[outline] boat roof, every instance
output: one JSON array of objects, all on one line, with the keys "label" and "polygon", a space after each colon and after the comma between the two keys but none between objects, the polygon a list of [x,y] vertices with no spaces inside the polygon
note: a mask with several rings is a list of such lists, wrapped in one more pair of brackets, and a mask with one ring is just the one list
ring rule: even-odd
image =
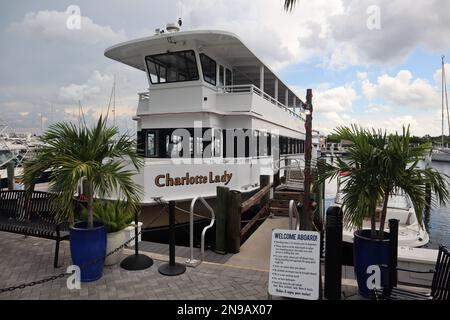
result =
[{"label": "boat roof", "polygon": [[206,49],[210,53],[216,56],[224,59],[231,64],[234,69],[245,74],[254,83],[259,83],[260,68],[261,64],[265,66],[265,72],[264,76],[265,88],[274,88],[276,79],[278,80],[280,93],[282,93],[281,89],[288,89],[290,98],[295,96],[298,102],[303,102],[279,77],[250,50],[236,34],[230,32],[218,30],[198,30],[194,31],[185,31],[164,33],[129,41],[115,45],[105,50],[105,56],[140,70],[146,71],[143,56],[147,54],[149,48],[161,46],[166,46],[168,42],[173,43],[192,41],[197,43],[199,47]]}]

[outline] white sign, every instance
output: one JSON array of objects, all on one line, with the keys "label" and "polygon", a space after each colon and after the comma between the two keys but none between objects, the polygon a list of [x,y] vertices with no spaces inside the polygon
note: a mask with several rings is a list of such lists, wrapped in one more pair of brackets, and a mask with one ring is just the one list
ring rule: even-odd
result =
[{"label": "white sign", "polygon": [[270,262],[269,285],[269,295],[309,300],[319,300],[320,254],[320,233],[316,232],[285,230],[275,229],[272,233],[271,255]]}]

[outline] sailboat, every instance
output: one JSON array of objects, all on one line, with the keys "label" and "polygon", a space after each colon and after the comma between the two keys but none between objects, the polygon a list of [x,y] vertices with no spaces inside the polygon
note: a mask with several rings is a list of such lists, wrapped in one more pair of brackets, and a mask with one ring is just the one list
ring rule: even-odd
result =
[{"label": "sailboat", "polygon": [[441,146],[435,146],[432,151],[431,160],[437,162],[450,162],[450,148],[444,146],[444,136],[445,138],[444,131],[444,107],[446,107],[447,113],[447,119],[449,127],[449,137],[450,135],[450,120],[448,100],[447,89],[445,69],[445,55],[442,58],[442,139]]}]

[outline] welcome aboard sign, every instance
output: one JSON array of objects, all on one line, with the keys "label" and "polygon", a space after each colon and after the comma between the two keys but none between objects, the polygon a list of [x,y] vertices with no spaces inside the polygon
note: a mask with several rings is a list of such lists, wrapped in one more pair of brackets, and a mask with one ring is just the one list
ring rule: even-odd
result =
[{"label": "welcome aboard sign", "polygon": [[319,300],[320,255],[320,233],[315,232],[286,230],[274,229],[272,235],[269,281],[269,295],[285,297],[309,300]]}]

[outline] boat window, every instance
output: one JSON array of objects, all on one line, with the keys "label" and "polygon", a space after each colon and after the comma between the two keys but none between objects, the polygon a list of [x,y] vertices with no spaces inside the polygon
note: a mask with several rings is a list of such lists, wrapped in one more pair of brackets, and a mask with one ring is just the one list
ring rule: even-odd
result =
[{"label": "boat window", "polygon": [[138,131],[137,134],[137,153],[142,156],[145,156],[145,143],[143,131]]},{"label": "boat window", "polygon": [[408,209],[411,207],[406,196],[402,195],[395,194],[390,196],[388,202],[388,206],[389,208]]},{"label": "boat window", "polygon": [[203,76],[205,81],[213,85],[216,85],[216,80],[217,66],[215,61],[204,54],[200,54],[200,59],[203,72]]},{"label": "boat window", "polygon": [[221,64],[219,67],[219,86],[224,86],[224,79],[225,75],[224,68]]},{"label": "boat window", "polygon": [[[261,132],[259,136],[258,146],[259,150],[259,156],[268,156],[268,151],[270,140],[269,134],[266,132]],[[261,142],[261,146],[260,144]]]},{"label": "boat window", "polygon": [[146,61],[152,84],[168,83],[199,80],[198,72],[194,50],[187,51],[173,52],[149,56],[146,57]]},{"label": "boat window", "polygon": [[227,86],[231,86],[232,84],[232,71],[230,69],[226,68],[225,81],[225,85]]},{"label": "boat window", "polygon": [[158,151],[157,145],[158,147],[157,137],[157,133],[153,131],[147,131],[146,148],[146,156],[149,157],[156,157],[158,156],[157,149]]}]

